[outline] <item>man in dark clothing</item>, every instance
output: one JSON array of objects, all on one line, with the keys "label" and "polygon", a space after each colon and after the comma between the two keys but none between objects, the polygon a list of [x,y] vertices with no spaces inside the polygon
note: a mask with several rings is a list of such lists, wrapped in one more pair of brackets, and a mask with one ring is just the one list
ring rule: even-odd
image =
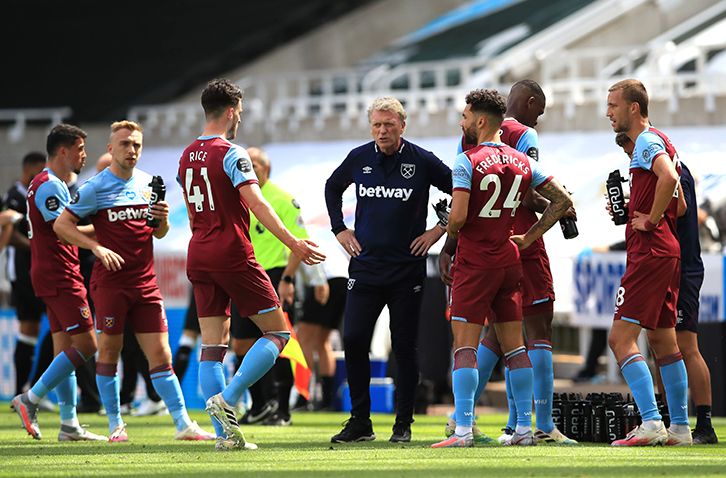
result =
[{"label": "man in dark clothing", "polygon": [[[369,108],[368,115],[374,140],[353,150],[326,182],[325,196],[333,232],[344,249],[351,255],[344,329],[344,345],[347,374],[352,404],[351,417],[342,432],[332,437],[333,443],[348,443],[375,439],[370,418],[370,370],[369,351],[375,324],[384,306],[389,307],[392,348],[396,360],[397,416],[390,442],[407,442],[411,440],[411,428],[415,390],[418,382],[417,336],[428,249],[444,234],[444,229],[437,225],[427,231],[426,224],[430,186],[434,186],[451,195],[452,181],[451,170],[433,154],[400,137],[405,128],[406,112],[396,98],[378,98]],[[345,225],[342,209],[342,194],[354,182],[357,200],[354,231]]]}]

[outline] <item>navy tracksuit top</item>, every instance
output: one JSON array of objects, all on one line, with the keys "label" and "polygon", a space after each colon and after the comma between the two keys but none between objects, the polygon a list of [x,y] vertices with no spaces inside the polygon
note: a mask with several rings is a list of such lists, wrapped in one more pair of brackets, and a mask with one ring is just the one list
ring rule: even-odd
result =
[{"label": "navy tracksuit top", "polygon": [[355,184],[357,202],[355,216],[355,235],[362,248],[361,254],[351,260],[351,267],[374,268],[391,265],[401,265],[423,260],[423,256],[414,256],[410,249],[411,242],[426,230],[426,221],[429,208],[429,190],[432,185],[450,195],[452,191],[452,173],[450,168],[429,151],[401,138],[401,145],[393,155],[388,156],[381,152],[376,143],[372,141],[352,150],[326,182],[325,197],[333,233],[337,235],[348,227],[344,224],[342,209],[342,195],[351,184]]}]

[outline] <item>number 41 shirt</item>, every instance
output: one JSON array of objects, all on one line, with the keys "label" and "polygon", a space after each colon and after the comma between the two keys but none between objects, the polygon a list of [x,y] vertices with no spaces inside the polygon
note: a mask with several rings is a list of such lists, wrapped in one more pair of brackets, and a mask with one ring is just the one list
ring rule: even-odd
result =
[{"label": "number 41 shirt", "polygon": [[249,261],[255,261],[249,233],[250,216],[249,208],[240,195],[238,188],[243,185],[258,182],[249,155],[245,149],[230,142],[225,138],[217,135],[200,137],[185,150],[181,157],[177,179],[182,189],[191,218],[192,237],[188,249],[187,270],[216,271],[246,270]]}]

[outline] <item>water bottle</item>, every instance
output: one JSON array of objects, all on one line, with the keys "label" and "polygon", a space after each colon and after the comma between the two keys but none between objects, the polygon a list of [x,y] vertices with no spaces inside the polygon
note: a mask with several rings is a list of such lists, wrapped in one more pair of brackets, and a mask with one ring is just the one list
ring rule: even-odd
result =
[{"label": "water bottle", "polygon": [[147,214],[147,226],[154,228],[158,228],[160,224],[160,220],[152,217],[151,214],[151,206],[159,202],[164,200],[166,190],[162,176],[153,176],[152,181],[148,184],[151,188],[151,195],[149,203],[149,208]]},{"label": "water bottle", "polygon": [[[578,236],[579,232],[575,221],[573,218],[564,216],[559,219],[559,223],[564,237],[566,239],[572,239]],[[572,193],[568,191],[569,194],[573,194]]]},{"label": "water bottle", "polygon": [[593,405],[589,399],[581,399],[579,403],[582,412],[581,421],[581,433],[579,441],[586,442],[593,442],[593,433],[592,429],[593,425]]},{"label": "water bottle", "polygon": [[620,225],[628,223],[628,209],[625,205],[625,199],[622,184],[626,179],[621,176],[619,170],[615,170],[609,174],[609,176],[606,182],[606,189],[612,212],[615,225]]},{"label": "water bottle", "polygon": [[610,441],[607,432],[607,425],[606,408],[603,401],[593,405],[592,430],[592,442],[597,443],[609,443]]},{"label": "water bottle", "polygon": [[578,236],[579,232],[576,223],[574,219],[570,217],[563,217],[559,219],[559,223],[565,239],[572,239]]},{"label": "water bottle", "polygon": [[553,393],[552,410],[552,415],[553,423],[558,430],[564,433],[564,428],[562,412],[562,403],[559,394],[555,392]]}]

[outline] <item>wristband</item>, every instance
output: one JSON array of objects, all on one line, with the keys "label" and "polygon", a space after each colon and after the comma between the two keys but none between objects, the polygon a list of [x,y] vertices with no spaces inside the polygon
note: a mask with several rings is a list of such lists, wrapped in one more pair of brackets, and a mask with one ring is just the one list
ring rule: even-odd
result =
[{"label": "wristband", "polygon": [[22,213],[18,212],[16,212],[10,221],[12,225],[15,225],[22,220],[24,216]]},{"label": "wristband", "polygon": [[657,224],[653,224],[647,217],[644,224],[644,226],[647,232],[649,232],[654,230],[657,228]]},{"label": "wristband", "polygon": [[289,275],[283,275],[281,279],[284,282],[292,284],[294,281],[293,277]]}]

